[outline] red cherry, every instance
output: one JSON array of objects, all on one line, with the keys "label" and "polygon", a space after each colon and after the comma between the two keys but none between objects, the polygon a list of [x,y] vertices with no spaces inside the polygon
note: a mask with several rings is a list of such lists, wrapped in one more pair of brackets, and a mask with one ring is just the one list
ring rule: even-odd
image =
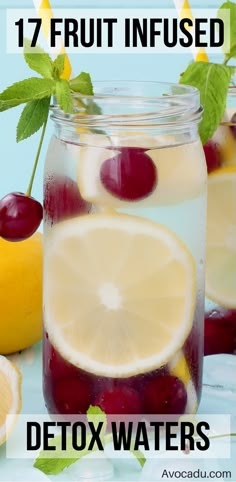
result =
[{"label": "red cherry", "polygon": [[206,159],[207,167],[208,174],[213,171],[220,167],[221,163],[220,149],[218,144],[216,143],[211,140],[209,140],[203,147]]},{"label": "red cherry", "polygon": [[87,380],[80,379],[79,377],[75,378],[71,378],[67,377],[62,379],[55,382],[53,389],[53,394],[54,406],[55,407],[50,407],[50,412],[54,408],[54,413],[65,414],[86,414],[89,407],[92,402],[92,396],[90,384]]},{"label": "red cherry", "polygon": [[43,351],[43,360],[44,370],[45,376],[53,377],[55,379],[59,379],[68,377],[69,378],[75,378],[78,374],[78,368],[73,365],[63,358],[59,353],[53,346],[49,341],[47,333],[44,334]]},{"label": "red cherry", "polygon": [[117,387],[103,392],[99,395],[95,401],[95,405],[100,407],[106,414],[120,414],[124,415],[129,414],[142,414],[142,408],[140,398],[138,393],[133,389],[123,386],[125,387]]},{"label": "red cherry", "polygon": [[230,121],[231,122],[235,124],[235,125],[231,126],[230,127],[232,133],[235,139],[236,139],[236,117],[236,113],[234,113]]},{"label": "red cherry", "polygon": [[77,183],[70,178],[65,176],[59,176],[57,177],[48,177],[44,187],[44,203],[45,221],[51,224],[56,223],[67,218],[82,214],[88,213],[90,211],[91,205],[85,201],[81,196]]},{"label": "red cherry", "polygon": [[205,319],[204,342],[204,354],[207,355],[222,353],[227,353],[231,354],[235,353],[236,349],[236,310],[227,309],[225,308],[219,307],[211,310],[205,313]]},{"label": "red cherry", "polygon": [[145,413],[156,414],[182,414],[184,413],[187,401],[187,395],[185,387],[182,381],[176,377],[171,375],[164,375],[150,381],[146,386],[144,395],[145,399]]},{"label": "red cherry", "polygon": [[43,209],[40,203],[33,198],[22,193],[15,192],[6,195],[0,202],[0,236],[9,241],[21,241],[31,236],[38,228],[41,222],[43,215]]},{"label": "red cherry", "polygon": [[116,156],[108,159],[102,164],[100,172],[100,179],[106,190],[116,197],[122,200],[133,201],[142,199],[150,195],[157,185],[157,170],[152,160],[145,152],[145,148],[133,147],[120,147]]},{"label": "red cherry", "polygon": [[[148,382],[159,376],[161,376],[168,373],[167,367],[165,366],[158,369],[154,370],[150,372],[137,375],[124,379],[125,378],[117,378],[115,384],[116,387],[121,387],[125,386],[134,390],[138,393],[142,393],[145,391],[145,387]],[[112,386],[111,383],[110,384],[109,388]]]}]

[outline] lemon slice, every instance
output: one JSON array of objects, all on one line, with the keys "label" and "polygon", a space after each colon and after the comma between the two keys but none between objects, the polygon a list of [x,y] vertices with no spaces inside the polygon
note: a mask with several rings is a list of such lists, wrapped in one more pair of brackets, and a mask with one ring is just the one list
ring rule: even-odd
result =
[{"label": "lemon slice", "polygon": [[111,215],[94,214],[66,221],[54,227],[48,237],[45,255],[44,284],[45,326],[51,341],[60,353],[74,365],[94,374],[115,377],[125,377],[155,369],[166,363],[183,344],[191,329],[196,295],[195,278],[195,264],[192,256],[182,242],[169,230],[163,226],[147,220],[123,214]]},{"label": "lemon slice", "polygon": [[236,308],[236,166],[216,170],[209,176],[208,187],[207,247],[206,270],[206,296],[221,306],[229,308]]},{"label": "lemon slice", "polygon": [[[18,415],[21,409],[21,383],[22,379],[21,374],[16,366],[10,362],[6,357],[0,356],[0,393],[1,391],[0,400],[0,446],[6,440],[13,429],[15,425]],[[7,415],[13,415],[10,420],[10,422],[6,424]]]},{"label": "lemon slice", "polygon": [[[83,198],[91,203],[113,208],[129,207],[132,203],[115,196],[106,190],[100,179],[100,173],[103,163],[109,159],[117,156],[118,149],[124,147],[147,147],[146,153],[154,163],[157,171],[158,180],[157,185],[153,192],[143,199],[135,200],[137,207],[146,207],[150,206],[175,204],[198,196],[206,188],[207,176],[205,158],[201,142],[197,141],[181,145],[169,145],[175,141],[168,136],[157,136],[139,135],[133,132],[133,135],[116,137],[110,138],[104,135],[84,135],[81,140],[82,144],[80,148],[77,147],[77,158],[79,151],[78,168],[78,181],[79,189]],[[117,177],[119,173],[115,172],[113,176]],[[75,148],[74,149],[74,155],[76,155]]]},{"label": "lemon slice", "polygon": [[[170,144],[176,144],[178,139],[175,138],[173,134],[157,135],[153,135],[153,136],[142,131],[119,131],[119,135],[112,133],[111,136],[104,134],[94,134],[91,132],[87,133],[83,133],[80,137],[80,144],[87,148],[92,147],[107,147],[111,148],[113,147],[117,148],[122,147],[130,147],[157,148],[161,146],[164,147]],[[70,148],[71,144],[67,147]]]}]

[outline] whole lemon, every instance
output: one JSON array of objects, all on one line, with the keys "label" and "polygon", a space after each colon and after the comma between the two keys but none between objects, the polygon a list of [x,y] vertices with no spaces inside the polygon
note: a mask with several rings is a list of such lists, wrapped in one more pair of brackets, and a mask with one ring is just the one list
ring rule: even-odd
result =
[{"label": "whole lemon", "polygon": [[12,242],[6,241],[0,238],[0,354],[10,354],[30,346],[34,343],[41,339],[42,333],[42,236],[39,232],[26,240],[19,242]]}]

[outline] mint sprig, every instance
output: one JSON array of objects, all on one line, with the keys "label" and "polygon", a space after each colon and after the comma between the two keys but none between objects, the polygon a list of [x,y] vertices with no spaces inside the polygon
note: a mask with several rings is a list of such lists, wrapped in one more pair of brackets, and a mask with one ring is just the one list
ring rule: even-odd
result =
[{"label": "mint sprig", "polygon": [[[72,444],[71,436],[67,436],[67,453],[68,457],[66,458],[62,457],[61,444],[61,436],[54,437],[53,445],[56,445],[56,451],[53,452],[53,457],[51,457],[52,452],[42,450],[38,456],[34,463],[34,467],[47,475],[56,475],[58,474],[85,456],[92,452],[97,451],[97,447],[93,448],[93,450],[89,450],[89,445],[92,437],[89,435],[86,441],[86,446],[84,450],[77,452],[73,449]],[[103,426],[100,437],[104,446],[112,441],[112,437],[111,434],[106,434],[107,422],[106,414],[97,406],[90,406],[87,412],[87,421],[92,422],[95,428],[102,421]],[[146,461],[143,453],[139,450],[135,450],[133,444],[130,451],[134,456],[142,468]]]},{"label": "mint sprig", "polygon": [[225,65],[216,64],[209,62],[192,62],[187,68],[180,78],[180,83],[196,87],[200,92],[200,96],[201,104],[204,108],[202,119],[199,126],[199,132],[202,143],[205,144],[209,138],[213,135],[217,127],[221,121],[226,107],[227,94],[232,74],[234,70],[233,68]]},{"label": "mint sprig", "polygon": [[[212,136],[222,120],[226,106],[228,89],[231,81],[232,76],[235,72],[235,67],[227,65],[230,59],[236,59],[236,3],[232,1],[225,1],[220,7],[217,12],[218,18],[222,19],[225,26],[225,30],[230,30],[230,40],[229,51],[223,50],[224,56],[222,65],[210,62],[194,62],[190,64],[180,78],[180,83],[197,87],[200,93],[201,104],[203,108],[203,115],[199,127],[199,135],[204,145]],[[225,11],[229,12],[229,22],[227,22]]]},{"label": "mint sprig", "polygon": [[[42,126],[42,130],[29,184],[26,194],[30,196],[46,130],[51,100],[52,96],[56,96],[60,108],[66,113],[73,114],[74,110],[73,105],[73,92],[89,95],[93,94],[92,84],[90,74],[83,72],[72,81],[68,80],[62,78],[64,69],[65,59],[65,54],[59,54],[54,61],[51,58],[39,45],[31,49],[29,40],[25,39],[24,44],[24,58],[29,68],[42,77],[32,77],[15,83],[0,93],[0,112],[26,104],[20,117],[17,128],[16,138],[17,142],[24,140],[37,132]],[[78,100],[77,104],[81,106],[86,110],[86,105]]]},{"label": "mint sprig", "polygon": [[[65,452],[61,450],[61,436],[54,437],[53,444],[57,448],[53,453],[53,457],[51,457],[52,453],[49,451],[42,450],[39,454],[34,463],[34,467],[38,469],[47,475],[56,475],[58,474],[88,454],[97,450],[97,448],[92,449],[94,450],[89,450],[89,446],[91,439],[91,435],[88,435],[86,441],[86,447],[82,450],[78,452],[73,448],[72,443],[72,439],[70,435],[67,438],[67,448],[66,453],[67,457],[64,456]],[[99,435],[103,442],[103,447],[105,444],[105,434],[107,423],[106,414],[98,407],[90,406],[87,412],[87,421],[93,423],[95,427],[99,422],[103,422],[102,434]],[[77,442],[79,445],[79,440]]]},{"label": "mint sprig", "polygon": [[59,54],[54,62],[50,57],[42,48],[38,47],[30,48],[29,40],[25,39],[24,50],[24,59],[31,70],[38,73],[42,77],[32,77],[15,83],[0,93],[0,112],[16,107],[22,104],[26,104],[17,127],[17,142],[21,141],[29,137],[38,131],[43,125],[49,114],[50,102],[52,96],[56,96],[60,108],[66,113],[73,114],[74,110],[73,105],[73,92],[89,95],[93,95],[93,90],[92,83],[89,73],[82,72],[72,80],[62,79],[65,61],[65,54]]},{"label": "mint sprig", "polygon": [[[85,449],[80,452],[77,452],[73,449],[71,436],[67,436],[67,449],[66,454],[68,457],[64,457],[65,452],[61,450],[61,436],[58,436],[53,439],[53,445],[56,446],[56,451],[53,452],[53,458],[51,451],[46,451],[42,450],[39,454],[34,463],[34,467],[47,475],[57,475],[70,466],[75,463],[88,454],[97,450],[97,448],[89,451],[89,446],[91,439],[91,435],[88,435]],[[103,422],[103,427],[100,433],[100,438],[104,446],[112,441],[112,434],[106,434],[107,422],[106,414],[97,406],[90,406],[87,412],[87,421],[93,423],[94,427],[97,427],[99,423]],[[135,449],[134,441],[131,442],[130,453],[135,457],[142,469],[146,462],[146,459],[142,451]],[[227,434],[212,435],[208,435],[209,439],[215,439],[229,437],[235,437],[236,433],[225,433]],[[183,416],[179,420],[186,421],[196,424],[195,417]],[[198,435],[194,435],[195,440],[201,440]]]},{"label": "mint sprig", "polygon": [[42,450],[35,461],[33,466],[42,472],[47,475],[56,475],[58,474],[76,462],[80,460],[80,458],[88,454],[87,447],[82,451],[77,454],[72,445],[72,440],[71,436],[67,436],[67,448],[66,452],[68,456],[66,459],[63,455],[65,452],[61,450],[61,435],[54,437],[53,444],[57,449],[53,452],[53,457],[51,451]]}]

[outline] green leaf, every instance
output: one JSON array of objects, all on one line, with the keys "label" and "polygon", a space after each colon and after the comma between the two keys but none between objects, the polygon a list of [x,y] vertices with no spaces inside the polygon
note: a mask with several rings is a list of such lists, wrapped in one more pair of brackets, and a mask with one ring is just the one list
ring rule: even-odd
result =
[{"label": "green leaf", "polygon": [[236,58],[236,45],[232,46],[232,47],[229,53],[225,54],[225,59],[224,64],[228,64],[226,63],[232,58]]},{"label": "green leaf", "polygon": [[52,453],[51,451],[41,450],[39,454],[34,463],[34,467],[38,469],[44,473],[48,475],[56,475],[63,471],[66,468],[73,464],[77,461],[83,456],[88,454],[87,448],[81,452],[77,452],[73,449],[72,444],[72,440],[71,436],[67,436],[67,448],[66,452],[68,455],[67,459],[64,456],[65,452],[61,448],[61,436],[59,435],[53,439],[52,444],[56,446],[56,450]]},{"label": "green leaf", "polygon": [[86,110],[86,113],[90,115],[100,115],[102,114],[102,110],[100,106],[92,100],[89,100],[85,106]]},{"label": "green leaf", "polygon": [[235,57],[236,59],[236,44],[234,44],[231,48],[231,50],[229,56],[231,57]]},{"label": "green leaf", "polygon": [[67,458],[43,458],[39,455],[35,462],[33,466],[42,472],[47,475],[56,475],[62,472],[62,471],[70,466],[79,460],[78,458],[67,459]]},{"label": "green leaf", "polygon": [[53,63],[50,57],[44,50],[39,47],[30,48],[30,41],[26,39],[24,41],[24,57],[26,62],[30,68],[41,75],[45,78],[47,78],[51,79],[53,76]]},{"label": "green leaf", "polygon": [[59,80],[64,70],[65,58],[65,54],[59,54],[56,58],[53,63],[53,77],[55,80]]},{"label": "green leaf", "polygon": [[215,64],[208,62],[192,62],[187,68],[180,78],[180,83],[193,86],[199,89],[201,102],[204,109],[202,120],[199,126],[199,132],[203,145],[213,135],[223,116],[226,105],[227,94],[232,72],[232,68],[223,65]]},{"label": "green leaf", "polygon": [[[218,18],[220,18],[224,21],[225,29],[226,30],[230,30],[230,52],[226,53],[226,60],[232,57],[236,57],[235,47],[236,43],[236,3],[229,1],[225,1],[218,10]],[[224,9],[229,11],[230,19],[230,25],[227,24],[226,18],[224,13]]]},{"label": "green leaf", "polygon": [[86,413],[87,415],[87,420],[93,422],[99,419],[99,421],[102,421],[105,425],[107,422],[107,418],[105,412],[99,407],[90,405],[89,408]]},{"label": "green leaf", "polygon": [[17,142],[21,141],[29,137],[39,130],[46,121],[48,117],[49,110],[50,104],[50,97],[44,98],[28,102],[24,108],[17,126]]},{"label": "green leaf", "polygon": [[101,438],[103,438],[105,434],[107,426],[107,418],[105,412],[102,411],[99,406],[94,406],[90,405],[89,409],[87,411],[87,418],[88,422],[92,422],[95,428],[101,422],[103,423],[103,427],[100,434]]},{"label": "green leaf", "polygon": [[33,77],[28,79],[18,82],[9,87],[0,94],[0,112],[17,106],[23,103],[26,103],[30,101],[44,98],[53,95],[55,88],[55,81],[50,79],[42,79]]},{"label": "green leaf", "polygon": [[133,441],[130,450],[130,452],[136,459],[141,467],[142,469],[145,464],[146,462],[146,459],[144,455],[141,450],[138,450],[134,448],[134,443]]},{"label": "green leaf", "polygon": [[89,74],[85,72],[81,72],[78,76],[72,79],[69,83],[71,89],[75,92],[77,92],[86,95],[93,95],[93,88],[91,79],[90,74]]},{"label": "green leaf", "polygon": [[[91,439],[91,435],[87,436],[86,445],[85,449],[81,452],[77,452],[73,449],[71,436],[67,436],[67,452],[68,456],[66,459],[62,456],[65,452],[61,448],[61,436],[59,435],[53,439],[53,445],[56,446],[56,451],[53,452],[53,457],[51,457],[52,452],[42,450],[38,456],[34,463],[34,467],[48,475],[56,475],[63,471],[66,468],[78,461],[83,457],[92,452],[88,449]],[[87,421],[93,423],[94,427],[101,422],[103,423],[102,433],[100,433],[100,438],[103,438],[103,446],[112,442],[112,434],[105,435],[107,424],[107,418],[105,413],[97,406],[90,406],[87,412]],[[135,457],[139,463],[142,468],[146,461],[146,459],[141,451],[134,449],[134,444],[133,441],[130,451]],[[96,445],[93,451],[97,451]]]},{"label": "green leaf", "polygon": [[[51,457],[52,452],[42,450],[38,456],[34,463],[34,467],[38,469],[44,473],[48,475],[56,475],[63,471],[66,468],[78,461],[83,457],[92,452],[88,449],[91,439],[91,435],[88,435],[86,441],[86,446],[84,450],[78,452],[73,449],[71,436],[67,436],[67,447],[66,454],[68,454],[68,458],[64,458],[64,450],[62,453],[61,444],[61,436],[55,437],[52,443],[56,446],[56,451],[53,452],[53,457]],[[104,412],[98,407],[90,406],[87,412],[87,420],[91,422],[95,425],[102,421],[104,425],[103,429],[106,430],[106,416]],[[96,446],[93,451],[97,450]]]},{"label": "green leaf", "polygon": [[65,113],[69,113],[73,114],[73,101],[71,92],[68,81],[64,79],[60,79],[60,80],[56,82],[56,95],[58,103],[60,107]]}]

